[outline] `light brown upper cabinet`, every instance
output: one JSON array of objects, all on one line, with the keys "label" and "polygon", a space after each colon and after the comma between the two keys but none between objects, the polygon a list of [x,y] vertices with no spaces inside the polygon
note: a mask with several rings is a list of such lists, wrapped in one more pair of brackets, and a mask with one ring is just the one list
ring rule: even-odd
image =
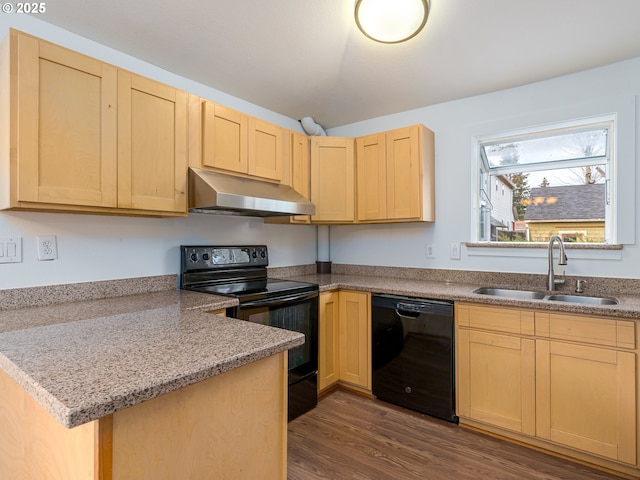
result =
[{"label": "light brown upper cabinet", "polygon": [[311,137],[311,201],[316,204],[317,213],[312,218],[312,223],[374,223],[428,221],[435,221],[435,182],[434,133],[422,124],[356,138],[334,137]]},{"label": "light brown upper cabinet", "polygon": [[0,201],[0,208],[75,212],[156,215],[186,215],[186,189],[187,137],[186,94],[169,87],[136,76],[94,59],[11,29],[9,37],[2,44],[0,69],[3,87],[0,96],[2,131],[9,135],[0,154],[0,165],[8,182],[3,185],[6,194]]},{"label": "light brown upper cabinet", "polygon": [[248,143],[247,139],[248,131],[248,117],[242,113],[205,100],[202,104],[202,164],[208,167],[240,173],[248,173]]},{"label": "light brown upper cabinet", "polygon": [[234,173],[259,177],[278,182],[282,181],[285,149],[284,141],[285,131],[280,127],[223,106],[204,100],[202,104],[202,166]]},{"label": "light brown upper cabinet", "polygon": [[[11,181],[11,202],[2,206],[57,208],[63,205],[109,207],[117,207],[117,68],[30,36],[12,30],[3,45],[3,76],[12,71],[10,88],[2,89],[3,101],[3,114],[10,110],[10,117],[3,116],[3,121],[9,121],[11,153],[10,163]],[[3,148],[2,156],[10,153]]]},{"label": "light brown upper cabinet", "polygon": [[377,134],[356,138],[357,175],[357,220],[360,222],[435,221],[434,133],[422,125],[416,125]]},{"label": "light brown upper cabinet", "polygon": [[[310,191],[310,147],[309,136],[295,132],[290,132],[290,180],[290,186],[307,199],[311,200]],[[306,215],[298,215],[290,217],[291,223],[310,223],[310,216]]]},{"label": "light brown upper cabinet", "polygon": [[118,71],[118,207],[158,211],[186,212],[187,131],[187,93],[126,71]]},{"label": "light brown upper cabinet", "polygon": [[312,216],[312,223],[352,223],[355,219],[355,184],[354,179],[355,173],[354,138],[323,136],[313,136],[311,140],[311,200],[316,206],[316,214]]},{"label": "light brown upper cabinet", "polygon": [[356,138],[357,190],[357,221],[384,221],[387,217],[387,181],[385,135],[383,132],[362,137]]},{"label": "light brown upper cabinet", "polygon": [[249,116],[248,128],[249,142],[248,152],[249,158],[248,171],[249,175],[281,181],[283,176],[284,142],[284,130],[278,126]]},{"label": "light brown upper cabinet", "polygon": [[[310,167],[309,136],[291,131],[285,131],[285,147],[283,177],[281,183],[290,186],[308,200],[310,200]],[[265,223],[290,224],[310,224],[310,215],[295,215],[293,216],[281,216],[265,218]]]}]

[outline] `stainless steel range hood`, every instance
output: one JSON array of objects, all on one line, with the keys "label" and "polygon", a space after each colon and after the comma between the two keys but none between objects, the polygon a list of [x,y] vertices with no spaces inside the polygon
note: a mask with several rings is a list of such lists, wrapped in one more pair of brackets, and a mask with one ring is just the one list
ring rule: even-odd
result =
[{"label": "stainless steel range hood", "polygon": [[189,167],[189,208],[190,212],[217,214],[252,216],[261,217],[301,215],[315,215],[315,205],[309,201],[291,187],[253,179],[224,174]]}]

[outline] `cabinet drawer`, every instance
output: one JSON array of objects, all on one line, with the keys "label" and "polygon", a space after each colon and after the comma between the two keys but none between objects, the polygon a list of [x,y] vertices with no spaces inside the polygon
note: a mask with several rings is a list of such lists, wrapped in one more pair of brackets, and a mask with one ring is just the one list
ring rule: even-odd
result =
[{"label": "cabinet drawer", "polygon": [[572,341],[588,344],[634,349],[636,345],[635,322],[633,321],[565,314],[536,312],[535,321],[536,335],[553,339]]},{"label": "cabinet drawer", "polygon": [[534,335],[534,315],[533,311],[528,311],[499,307],[472,305],[461,303],[456,303],[456,320],[459,326],[464,327],[508,333],[522,335]]}]

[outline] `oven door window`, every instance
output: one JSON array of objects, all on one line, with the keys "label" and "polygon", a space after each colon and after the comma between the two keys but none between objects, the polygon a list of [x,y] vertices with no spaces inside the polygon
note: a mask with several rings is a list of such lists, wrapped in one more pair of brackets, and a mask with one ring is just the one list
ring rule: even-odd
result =
[{"label": "oven door window", "polygon": [[239,307],[239,318],[256,323],[303,333],[305,337],[305,343],[290,350],[288,354],[288,372],[302,376],[317,370],[317,341],[318,319],[318,303],[317,298],[297,303],[275,306],[265,306],[245,308]]}]

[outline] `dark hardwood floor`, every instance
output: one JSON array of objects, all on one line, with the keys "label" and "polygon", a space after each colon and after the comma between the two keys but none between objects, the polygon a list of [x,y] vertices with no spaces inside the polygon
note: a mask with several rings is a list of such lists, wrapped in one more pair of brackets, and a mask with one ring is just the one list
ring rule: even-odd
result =
[{"label": "dark hardwood floor", "polygon": [[337,390],[320,401],[316,408],[289,423],[288,436],[288,480],[349,479],[386,479],[455,480],[459,479],[494,480],[618,479],[618,477],[451,424],[390,405],[386,403]]}]

